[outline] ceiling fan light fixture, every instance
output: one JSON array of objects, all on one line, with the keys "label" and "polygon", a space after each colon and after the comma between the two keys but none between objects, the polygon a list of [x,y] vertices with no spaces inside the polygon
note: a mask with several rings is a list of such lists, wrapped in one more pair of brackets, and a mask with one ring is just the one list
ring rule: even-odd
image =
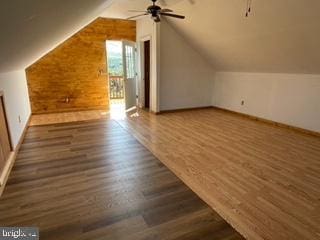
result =
[{"label": "ceiling fan light fixture", "polygon": [[159,16],[154,16],[150,17],[155,21],[153,22],[159,23],[161,20]]}]

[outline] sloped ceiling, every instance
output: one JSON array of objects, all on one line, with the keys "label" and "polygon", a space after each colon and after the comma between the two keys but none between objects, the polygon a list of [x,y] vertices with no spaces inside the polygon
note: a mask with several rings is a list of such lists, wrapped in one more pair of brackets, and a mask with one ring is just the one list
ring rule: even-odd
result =
[{"label": "sloped ceiling", "polygon": [[[129,10],[139,10],[143,11],[146,10],[147,6],[151,5],[152,4],[151,0],[117,0],[101,14],[101,17],[114,18],[127,18],[131,16],[137,15],[140,13],[129,12]],[[157,5],[159,5],[164,8],[171,7],[177,3],[185,1],[186,0],[158,0]]]},{"label": "sloped ceiling", "polygon": [[99,15],[113,0],[21,0],[1,0],[0,7],[0,27],[1,31],[0,44],[0,72],[6,72],[23,69],[27,67],[53,48],[76,32]]},{"label": "sloped ceiling", "polygon": [[[186,20],[170,20],[170,24],[196,49],[209,61],[216,70],[225,71],[266,72],[301,73],[320,73],[320,50],[319,46],[320,38],[320,0],[252,0],[252,14],[248,18],[244,17],[247,0],[160,0],[159,2],[162,6],[171,8],[178,12],[186,15]],[[0,4],[0,25],[1,29],[0,46],[0,72],[6,72],[25,68],[73,34],[99,15],[105,17],[125,18],[133,15],[127,11],[133,9],[143,9],[152,2],[148,0],[36,0],[29,1],[22,0],[3,0]]]},{"label": "sloped ceiling", "polygon": [[170,21],[188,40],[192,44],[208,59],[217,70],[230,71],[261,72],[302,73],[320,73],[320,0],[252,0],[252,14],[247,19],[245,16],[246,0],[194,0],[194,4],[190,5],[185,2],[181,2],[175,5],[175,8],[184,13],[188,18],[184,21]]},{"label": "sloped ceiling", "polygon": [[[320,73],[320,0],[252,0],[252,14],[245,19],[245,12],[247,0],[181,0],[171,2],[167,0],[169,6],[177,12],[186,15],[186,20],[169,20],[174,28],[184,36],[186,40],[208,60],[217,71],[267,72],[294,73]],[[119,0],[109,9],[115,17],[127,17],[131,15],[127,10],[132,9],[142,9],[150,2],[146,0]]]}]

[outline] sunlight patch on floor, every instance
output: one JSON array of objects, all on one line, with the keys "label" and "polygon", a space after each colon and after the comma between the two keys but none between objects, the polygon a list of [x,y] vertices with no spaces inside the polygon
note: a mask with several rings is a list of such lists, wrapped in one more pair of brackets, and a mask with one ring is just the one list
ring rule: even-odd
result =
[{"label": "sunlight patch on floor", "polygon": [[116,120],[124,119],[126,116],[125,108],[125,104],[124,99],[111,99],[110,102],[110,118],[113,119],[118,119]]},{"label": "sunlight patch on floor", "polygon": [[101,119],[105,119],[108,118],[108,113],[107,111],[99,110],[91,110],[89,111],[76,111],[72,112],[54,113],[42,114],[32,115],[29,125],[30,126],[36,126],[52,124],[65,123],[72,122],[85,121]]}]

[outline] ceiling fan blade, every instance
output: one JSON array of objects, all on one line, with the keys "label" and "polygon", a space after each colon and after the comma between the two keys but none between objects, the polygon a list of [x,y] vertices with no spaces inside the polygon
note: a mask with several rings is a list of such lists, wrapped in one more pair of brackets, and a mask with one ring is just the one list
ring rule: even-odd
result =
[{"label": "ceiling fan blade", "polygon": [[148,15],[148,13],[145,13],[143,14],[136,15],[128,18],[126,19],[129,20],[134,19],[139,17]]},{"label": "ceiling fan blade", "polygon": [[144,10],[128,10],[128,12],[147,12]]},{"label": "ceiling fan blade", "polygon": [[175,14],[167,13],[160,12],[161,15],[171,17],[182,19],[185,19],[185,16]]},{"label": "ceiling fan blade", "polygon": [[173,10],[169,9],[162,9],[159,11],[163,13],[164,11],[164,13],[169,12],[173,12]]}]

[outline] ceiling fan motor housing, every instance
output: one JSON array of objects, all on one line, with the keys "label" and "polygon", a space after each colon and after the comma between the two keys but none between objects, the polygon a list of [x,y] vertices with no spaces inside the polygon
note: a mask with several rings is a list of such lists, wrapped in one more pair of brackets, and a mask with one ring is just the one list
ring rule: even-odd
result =
[{"label": "ceiling fan motor housing", "polygon": [[161,9],[162,8],[156,5],[152,5],[150,6],[149,6],[147,10],[152,16],[153,17],[159,16],[158,15],[158,14]]}]

